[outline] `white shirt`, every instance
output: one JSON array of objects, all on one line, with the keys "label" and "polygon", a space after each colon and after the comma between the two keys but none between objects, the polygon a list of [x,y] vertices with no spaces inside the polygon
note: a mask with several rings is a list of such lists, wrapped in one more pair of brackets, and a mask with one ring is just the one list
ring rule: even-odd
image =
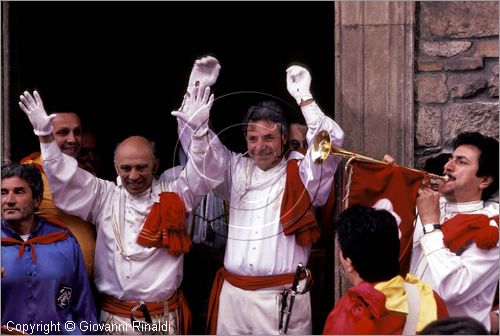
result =
[{"label": "white shirt", "polygon": [[191,156],[186,168],[177,180],[172,182],[160,182],[155,180],[152,187],[139,196],[130,195],[123,187],[112,182],[100,179],[77,167],[77,162],[73,158],[62,154],[55,141],[41,146],[44,168],[56,205],[64,211],[96,224],[97,230],[95,261],[95,282],[99,292],[124,300],[164,301],[172,295],[181,283],[183,274],[183,256],[170,256],[166,248],[148,248],[136,243],[138,235],[154,202],[159,202],[159,193],[166,191],[176,192],[182,199],[188,212],[195,207],[203,195],[221,182],[211,178],[211,174],[205,174],[203,161],[210,160],[212,168],[224,169],[221,161],[216,159],[208,148],[207,135],[192,141]]},{"label": "white shirt", "polygon": [[[200,201],[200,205],[187,215],[185,225],[187,232],[191,234],[193,243],[206,245],[217,248],[224,247],[226,243],[227,235],[227,229],[226,216],[224,202],[216,196],[212,190]],[[178,165],[164,171],[159,178],[162,181],[173,181],[178,178],[183,169],[184,165]],[[212,237],[208,237],[209,228],[214,232]]]},{"label": "white shirt", "polygon": [[[224,148],[216,151],[224,161],[228,168],[225,173],[224,181],[216,190],[216,196],[230,202],[228,237],[224,263],[226,269],[234,274],[250,276],[273,275],[295,272],[298,263],[307,264],[311,246],[303,246],[296,244],[295,235],[285,236],[279,218],[286,177],[286,160],[282,159],[280,163],[271,169],[264,171],[257,167],[252,159],[229,151],[214,137],[212,145]],[[331,156],[321,165],[313,163],[310,150],[304,155],[293,151],[289,158],[299,158],[299,170],[300,176],[310,196],[314,207],[326,203],[340,158]],[[339,146],[343,144],[344,134],[340,127],[331,119],[324,115],[315,102],[301,109],[309,127],[307,137],[309,144],[320,130],[325,130],[330,134],[332,142]]]},{"label": "white shirt", "polygon": [[[491,309],[496,287],[499,281],[499,245],[489,250],[478,248],[475,243],[470,244],[460,255],[451,252],[443,243],[443,233],[439,230],[424,236],[421,222],[418,216],[413,239],[413,247],[410,271],[433,288],[445,302],[450,316],[470,316],[483,323],[488,331],[490,327],[489,313]],[[460,213],[473,214],[484,214],[491,217],[499,214],[499,203],[478,201],[465,203],[451,204],[441,197],[440,201],[441,215],[441,223],[446,219],[451,218]],[[497,225],[492,220],[489,225]]]}]

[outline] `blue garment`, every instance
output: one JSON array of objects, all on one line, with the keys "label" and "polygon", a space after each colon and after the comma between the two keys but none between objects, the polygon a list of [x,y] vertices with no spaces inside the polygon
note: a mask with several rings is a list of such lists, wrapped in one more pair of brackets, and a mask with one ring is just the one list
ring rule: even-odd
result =
[{"label": "blue garment", "polygon": [[[1,317],[2,325],[13,327],[17,324],[26,324],[34,328],[41,328],[52,322],[49,334],[76,334],[89,333],[87,326],[98,322],[94,303],[88,277],[80,248],[74,236],[70,233],[66,239],[48,244],[35,244],[36,261],[32,261],[32,248],[27,244],[23,255],[19,256],[20,245],[1,245],[1,263],[5,273],[1,283],[2,294],[1,299],[2,316]],[[65,229],[40,219],[28,238],[64,231]],[[2,238],[10,237],[15,239],[22,240],[18,233],[6,225],[2,218],[1,224]],[[68,330],[64,324],[68,321],[74,321],[75,330]],[[44,334],[44,330],[37,329],[26,332],[37,334]]]}]

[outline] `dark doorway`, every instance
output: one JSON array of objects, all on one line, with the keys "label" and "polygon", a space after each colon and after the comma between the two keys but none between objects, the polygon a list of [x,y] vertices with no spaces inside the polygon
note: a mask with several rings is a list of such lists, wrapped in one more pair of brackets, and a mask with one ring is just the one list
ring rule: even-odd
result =
[{"label": "dark doorway", "polygon": [[[333,3],[315,2],[135,2],[10,2],[7,8],[9,14],[10,71],[6,86],[11,94],[9,110],[12,121],[12,158],[16,160],[38,147],[35,136],[30,137],[30,126],[17,104],[19,95],[23,90],[37,88],[42,94],[48,111],[75,110],[83,116],[84,128],[91,128],[97,132],[107,158],[111,157],[115,144],[130,134],[144,134],[158,142],[164,168],[170,167],[173,148],[176,139],[175,120],[169,113],[180,105],[192,64],[197,57],[210,52],[220,59],[222,67],[218,82],[214,88],[216,96],[242,91],[255,91],[276,96],[294,105],[286,90],[285,71],[290,62],[299,62],[309,66],[313,77],[312,86],[314,94],[326,113],[333,115],[334,97],[334,12]],[[222,110],[225,100],[221,99],[213,106],[212,117],[216,126],[223,127],[242,118],[244,110]],[[113,122],[103,122],[103,118],[111,118]]]},{"label": "dark doorway", "polygon": [[[169,113],[180,105],[192,65],[196,58],[208,53],[215,55],[221,61],[222,69],[214,91],[218,98],[210,114],[217,131],[240,122],[245,111],[241,102],[271,95],[296,106],[286,89],[285,70],[294,61],[308,66],[312,75],[312,91],[325,113],[333,116],[334,98],[334,2],[11,2],[2,4],[8,16],[8,33],[7,37],[9,72],[3,83],[8,92],[10,104],[3,113],[10,113],[11,159],[15,161],[40,148],[26,117],[17,105],[19,94],[24,90],[39,89],[48,112],[73,110],[81,115],[84,128],[93,130],[97,134],[108,179],[114,179],[112,158],[115,145],[129,135],[138,134],[143,135],[157,142],[163,170],[177,164],[175,149],[177,137],[175,120]],[[333,281],[324,281],[327,285],[319,295],[329,302],[313,303],[313,311],[320,307],[322,312],[315,312],[315,334],[321,333],[322,324],[333,301]],[[239,129],[224,137],[228,146],[235,150],[242,148],[243,138]],[[191,274],[186,274],[184,278],[195,277]],[[247,92],[235,96],[234,92]],[[333,262],[325,267],[332,268]]]}]

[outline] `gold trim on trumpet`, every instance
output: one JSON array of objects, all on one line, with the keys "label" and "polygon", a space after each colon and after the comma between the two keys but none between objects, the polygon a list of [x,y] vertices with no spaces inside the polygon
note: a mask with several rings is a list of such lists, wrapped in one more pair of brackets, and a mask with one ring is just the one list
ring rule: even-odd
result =
[{"label": "gold trim on trumpet", "polygon": [[[329,133],[323,130],[318,133],[315,137],[315,140],[311,148],[313,161],[317,164],[321,164],[328,156],[333,155],[339,156],[343,157],[367,162],[388,164],[387,162],[380,160],[367,156],[360,154],[348,151],[335,145],[331,141]],[[449,176],[445,175],[443,176],[430,173],[420,170],[412,168],[404,167],[405,168],[414,171],[423,172],[427,174],[431,179],[440,179],[446,182],[449,180]]]}]

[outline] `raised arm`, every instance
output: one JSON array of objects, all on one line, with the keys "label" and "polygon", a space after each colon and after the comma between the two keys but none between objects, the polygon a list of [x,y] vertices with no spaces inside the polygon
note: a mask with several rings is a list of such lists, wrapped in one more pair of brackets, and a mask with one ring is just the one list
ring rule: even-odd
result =
[{"label": "raised arm", "polygon": [[196,60],[193,66],[184,98],[181,107],[172,115],[177,116],[179,140],[183,150],[187,155],[193,134],[192,129],[186,125],[186,118],[178,117],[182,114],[186,114],[190,118],[195,109],[190,108],[190,105],[196,97],[198,93],[203,95],[206,87],[211,87],[217,80],[221,67],[218,60],[212,56],[205,56]]},{"label": "raised arm", "polygon": [[226,150],[220,141],[211,141],[209,134],[208,124],[209,112],[214,100],[214,96],[210,94],[210,87],[205,87],[203,95],[198,93],[199,88],[195,88],[192,95],[190,96],[189,113],[175,112],[171,113],[183,122],[192,134],[191,144],[188,148],[188,161],[185,168],[181,173],[178,179],[173,182],[173,189],[182,197],[188,211],[190,211],[197,206],[201,196],[203,196],[220,184],[223,180],[227,166],[224,153]]},{"label": "raised arm", "polygon": [[41,98],[37,91],[34,91],[32,96],[27,90],[20,97],[20,101],[19,105],[28,117],[34,128],[34,132],[39,138],[42,156],[42,160],[44,171],[48,181],[54,202],[59,208],[65,212],[93,222],[92,217],[89,217],[92,208],[97,213],[99,210],[99,205],[94,203],[95,198],[102,193],[108,188],[113,188],[114,184],[97,178],[85,170],[78,168],[78,163],[76,159],[62,153],[52,134],[53,129],[52,124],[55,114],[47,115]]},{"label": "raised arm", "polygon": [[321,164],[314,163],[314,158],[312,157],[311,146],[317,133],[324,131],[328,132],[333,143],[338,146],[342,146],[344,139],[344,133],[338,124],[333,120],[324,114],[315,101],[310,91],[311,76],[308,70],[301,66],[295,65],[288,68],[286,72],[287,86],[288,91],[300,107],[308,127],[307,138],[309,149],[300,164],[299,169],[301,178],[305,186],[309,193],[314,206],[320,206],[326,203],[330,191],[333,184],[334,175],[341,158],[330,156]]}]

